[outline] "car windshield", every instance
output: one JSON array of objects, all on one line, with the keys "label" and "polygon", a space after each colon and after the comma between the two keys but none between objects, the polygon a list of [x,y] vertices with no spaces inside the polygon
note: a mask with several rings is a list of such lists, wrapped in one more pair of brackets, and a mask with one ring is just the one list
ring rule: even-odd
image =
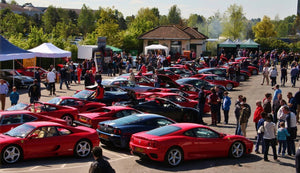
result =
[{"label": "car windshield", "polygon": [[132,115],[117,119],[113,121],[113,124],[116,125],[121,126],[119,125],[133,124],[133,123],[141,121],[143,118],[144,117],[142,117],[137,114],[138,115]]},{"label": "car windshield", "polygon": [[61,98],[57,97],[55,98],[54,98],[48,101],[47,103],[53,104],[57,105],[61,100]]},{"label": "car windshield", "polygon": [[181,128],[176,126],[170,125],[168,126],[164,126],[159,128],[153,129],[155,130],[151,130],[147,132],[145,133],[148,134],[156,136],[163,136],[177,131],[181,130]]},{"label": "car windshield", "polygon": [[29,105],[24,103],[23,103],[19,103],[15,105],[5,110],[11,111],[16,110],[23,110]]},{"label": "car windshield", "polygon": [[74,95],[73,96],[73,97],[83,99],[87,99],[93,92],[94,94],[94,91],[88,90],[83,90],[79,92]]},{"label": "car windshield", "polygon": [[35,130],[35,127],[27,124],[23,124],[3,134],[5,135],[15,137],[25,138],[34,128]]}]

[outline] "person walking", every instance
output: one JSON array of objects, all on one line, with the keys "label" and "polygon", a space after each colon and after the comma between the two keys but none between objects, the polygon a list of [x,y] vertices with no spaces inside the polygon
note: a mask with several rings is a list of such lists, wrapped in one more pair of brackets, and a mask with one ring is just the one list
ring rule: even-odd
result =
[{"label": "person walking", "polygon": [[276,154],[280,155],[280,153],[282,153],[282,157],[285,157],[286,150],[287,144],[287,137],[290,136],[290,135],[285,127],[285,123],[284,122],[280,122],[279,126],[281,127],[277,130],[277,137],[279,145],[278,148],[278,153]]},{"label": "person walking", "polygon": [[30,103],[32,103],[39,100],[41,96],[41,92],[40,87],[38,84],[37,78],[36,80],[35,78],[33,84],[29,86],[28,93],[28,94],[30,98]]},{"label": "person walking", "polygon": [[290,74],[291,75],[291,79],[292,87],[295,87],[296,85],[296,81],[299,71],[297,67],[295,66],[293,67],[292,68]]},{"label": "person walking", "polygon": [[265,149],[265,144],[263,138],[264,133],[259,130],[261,126],[262,127],[264,125],[265,117],[266,119],[267,115],[265,112],[261,112],[260,117],[262,118],[258,121],[256,129],[258,129],[257,132],[257,138],[255,146],[255,152],[256,154],[260,154],[259,149],[259,145],[262,145],[262,153],[264,153]]},{"label": "person walking", "polygon": [[227,124],[228,124],[228,122],[229,116],[228,116],[230,108],[231,102],[231,100],[229,96],[227,95],[230,94],[226,91],[225,90],[222,104],[222,108],[224,113],[224,123]]},{"label": "person walking", "polygon": [[240,103],[242,102],[243,96],[241,95],[239,95],[238,98],[235,103],[235,109],[234,111],[236,119],[236,127],[235,134],[237,135],[241,135],[240,125],[239,121],[240,117],[240,113],[241,107]]},{"label": "person walking", "polygon": [[115,171],[111,166],[109,162],[103,159],[103,154],[102,150],[99,146],[95,146],[92,150],[93,158],[96,160],[90,165],[89,172],[90,173],[115,173]]},{"label": "person walking", "polygon": [[241,102],[241,106],[240,119],[240,125],[242,133],[243,136],[246,137],[246,131],[248,120],[250,116],[250,112],[245,102]]},{"label": "person walking", "polygon": [[263,85],[265,80],[266,80],[268,86],[269,84],[269,68],[267,64],[265,64],[262,71],[263,76],[263,80],[261,84],[262,85]]},{"label": "person walking", "polygon": [[210,104],[211,108],[211,121],[212,119],[211,124],[212,126],[216,126],[217,124],[217,119],[218,107],[218,103],[220,100],[220,99],[217,94],[215,90],[215,89],[212,88],[211,91],[211,93],[208,98],[208,103]]},{"label": "person walking", "polygon": [[55,95],[56,95],[55,90],[56,92],[55,86],[55,82],[56,76],[54,72],[53,73],[49,67],[47,75],[47,80],[49,87],[48,85],[50,93],[49,95],[51,96],[52,94]]},{"label": "person walking", "polygon": [[12,106],[17,104],[19,99],[19,92],[18,94],[17,89],[15,86],[12,88],[12,92],[10,94],[10,98],[11,104]]},{"label": "person walking", "polygon": [[287,82],[287,69],[284,65],[281,69],[281,86],[285,87],[285,82]]},{"label": "person walking", "polygon": [[290,135],[290,136],[287,137],[287,143],[288,155],[295,155],[295,140],[297,136],[297,128],[296,117],[294,113],[290,111],[289,107],[287,106],[286,105],[283,109],[283,112],[286,116],[285,126],[287,129]]},{"label": "person walking", "polygon": [[265,145],[264,157],[264,161],[269,161],[268,158],[268,154],[269,148],[271,145],[273,152],[273,157],[275,161],[280,161],[277,159],[276,144],[276,127],[275,123],[272,122],[272,120],[271,116],[268,115],[266,118],[266,119],[263,126],[260,127],[260,131],[265,134],[263,136],[263,137]]},{"label": "person walking", "polygon": [[203,86],[202,85],[198,94],[198,111],[199,109],[198,116],[198,122],[201,124],[207,125],[206,124],[203,120],[204,110],[205,103],[206,101],[206,95],[204,91],[204,88],[206,87]]},{"label": "person walking", "polygon": [[65,64],[64,67],[60,69],[60,89],[62,89],[62,86],[63,82],[64,82],[68,90],[69,89],[71,88],[68,86],[67,79],[68,81],[67,67]]},{"label": "person walking", "polygon": [[276,79],[278,75],[277,69],[274,67],[272,67],[269,74],[270,76],[271,82],[271,86],[275,86],[277,82],[276,83]]},{"label": "person walking", "polygon": [[1,105],[1,109],[4,110],[5,108],[6,96],[8,92],[8,87],[6,83],[5,83],[3,79],[0,79],[0,95]]}]

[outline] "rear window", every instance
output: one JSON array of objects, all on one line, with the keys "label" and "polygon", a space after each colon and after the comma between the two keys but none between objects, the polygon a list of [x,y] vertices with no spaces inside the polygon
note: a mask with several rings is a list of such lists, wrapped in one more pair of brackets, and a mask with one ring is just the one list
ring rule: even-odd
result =
[{"label": "rear window", "polygon": [[132,115],[128,116],[114,120],[113,123],[113,124],[117,125],[121,125],[132,124],[140,121],[144,118],[143,117],[135,115]]},{"label": "rear window", "polygon": [[155,130],[151,130],[147,132],[145,133],[148,134],[156,136],[163,136],[177,131],[181,130],[181,128],[176,126],[170,125],[168,126],[166,126],[154,129]]}]

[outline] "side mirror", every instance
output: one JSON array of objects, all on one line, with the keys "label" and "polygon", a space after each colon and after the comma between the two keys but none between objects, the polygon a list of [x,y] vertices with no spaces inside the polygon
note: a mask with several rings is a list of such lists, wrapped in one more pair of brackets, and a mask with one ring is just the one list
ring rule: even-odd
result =
[{"label": "side mirror", "polygon": [[220,138],[224,138],[226,135],[227,134],[224,133],[220,134]]}]

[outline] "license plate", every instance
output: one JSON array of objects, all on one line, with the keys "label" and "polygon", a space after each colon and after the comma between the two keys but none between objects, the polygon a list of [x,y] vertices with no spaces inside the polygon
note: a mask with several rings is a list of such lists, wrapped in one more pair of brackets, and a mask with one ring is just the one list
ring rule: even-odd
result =
[{"label": "license plate", "polygon": [[138,152],[143,153],[144,151],[144,149],[143,148],[135,147],[135,151]]},{"label": "license plate", "polygon": [[109,137],[109,136],[104,134],[100,134],[100,138],[104,139],[108,139]]}]

